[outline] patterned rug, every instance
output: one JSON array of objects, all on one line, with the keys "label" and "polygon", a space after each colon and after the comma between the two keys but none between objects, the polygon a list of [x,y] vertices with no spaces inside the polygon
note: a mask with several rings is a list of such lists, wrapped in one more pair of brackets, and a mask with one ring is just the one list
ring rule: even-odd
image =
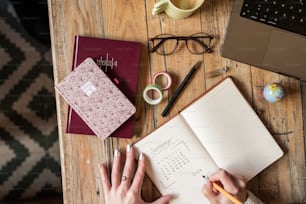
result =
[{"label": "patterned rug", "polygon": [[0,200],[10,200],[23,199],[40,196],[51,195],[61,192],[61,182],[58,138],[52,67],[50,48],[41,44],[30,36],[22,26],[11,4],[8,0],[1,0],[0,7],[0,156]]}]

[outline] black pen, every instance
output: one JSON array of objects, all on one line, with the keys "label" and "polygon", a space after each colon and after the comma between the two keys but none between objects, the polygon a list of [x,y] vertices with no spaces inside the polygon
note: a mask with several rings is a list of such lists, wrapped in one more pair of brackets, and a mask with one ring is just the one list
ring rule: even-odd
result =
[{"label": "black pen", "polygon": [[194,73],[201,64],[202,61],[198,61],[191,69],[182,82],[179,86],[177,90],[175,92],[173,96],[170,100],[166,107],[163,111],[161,115],[164,117],[165,117],[174,103],[177,98],[184,88]]}]

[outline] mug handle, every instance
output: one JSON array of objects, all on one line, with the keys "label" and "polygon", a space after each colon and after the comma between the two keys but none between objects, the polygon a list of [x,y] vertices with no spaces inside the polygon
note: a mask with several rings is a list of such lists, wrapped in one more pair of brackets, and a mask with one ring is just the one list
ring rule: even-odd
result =
[{"label": "mug handle", "polygon": [[155,3],[153,8],[152,11],[152,15],[154,15],[164,12],[168,4],[168,0],[160,0],[159,2]]}]

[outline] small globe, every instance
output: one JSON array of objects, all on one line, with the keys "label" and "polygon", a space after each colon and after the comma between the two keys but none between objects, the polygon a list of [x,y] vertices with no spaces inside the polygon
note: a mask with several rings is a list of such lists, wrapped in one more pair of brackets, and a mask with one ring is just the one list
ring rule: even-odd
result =
[{"label": "small globe", "polygon": [[263,91],[264,98],[269,102],[272,103],[276,102],[282,99],[285,95],[286,94],[284,89],[280,84],[276,83],[272,83],[267,85],[266,85]]}]

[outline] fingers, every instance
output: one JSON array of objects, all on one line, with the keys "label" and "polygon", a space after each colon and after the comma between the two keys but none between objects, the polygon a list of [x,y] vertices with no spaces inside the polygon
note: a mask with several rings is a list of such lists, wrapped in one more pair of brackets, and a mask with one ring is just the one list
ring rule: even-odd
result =
[{"label": "fingers", "polygon": [[135,192],[140,193],[142,184],[143,184],[143,181],[145,173],[145,158],[143,154],[141,153],[139,156],[137,171],[136,171],[133,182],[131,186],[131,187]]},{"label": "fingers", "polygon": [[126,147],[126,160],[122,175],[122,182],[125,186],[129,186],[131,182],[132,176],[133,178],[134,161],[134,149],[128,144]]},{"label": "fingers", "polygon": [[205,197],[212,203],[216,203],[216,201],[218,194],[214,189],[211,181],[209,181],[203,186],[202,191]]},{"label": "fingers", "polygon": [[[126,158],[122,173],[121,172],[121,155],[119,151],[115,149],[111,176],[111,182],[110,180],[105,166],[103,164],[99,169],[103,186],[104,195],[105,203],[146,203],[141,196],[141,190],[145,173],[145,165],[146,161],[145,157],[141,154],[140,155],[136,172],[134,172],[134,165],[135,161],[134,154],[134,149],[129,145],[127,145],[126,150]],[[168,195],[169,196],[164,196],[152,203],[159,204],[164,204],[168,203],[172,196]]]},{"label": "fingers", "polygon": [[223,169],[220,169],[219,171],[210,177],[210,181],[215,182],[220,182],[223,186],[224,190],[232,194],[237,194],[240,189],[238,187],[236,183],[234,178]]},{"label": "fingers", "polygon": [[[246,183],[243,177],[234,176],[222,169],[220,169],[220,170],[211,176],[210,176],[208,184],[204,186],[203,190],[203,194],[212,202],[215,201],[218,203],[222,196],[217,191],[212,185],[212,182],[218,184],[220,184],[223,189],[238,200],[242,202],[246,200],[247,196]],[[215,195],[213,193],[214,191]]]},{"label": "fingers", "polygon": [[102,164],[98,166],[99,172],[101,179],[101,180],[103,187],[104,195],[107,195],[107,192],[110,190],[111,186],[108,175],[107,170],[105,166],[105,165]]},{"label": "fingers", "polygon": [[120,172],[121,166],[120,168],[121,164],[121,155],[119,151],[117,150],[119,149],[115,149],[114,154],[114,159],[112,168],[111,179],[113,187],[117,188],[119,186],[121,178],[121,174]]}]

